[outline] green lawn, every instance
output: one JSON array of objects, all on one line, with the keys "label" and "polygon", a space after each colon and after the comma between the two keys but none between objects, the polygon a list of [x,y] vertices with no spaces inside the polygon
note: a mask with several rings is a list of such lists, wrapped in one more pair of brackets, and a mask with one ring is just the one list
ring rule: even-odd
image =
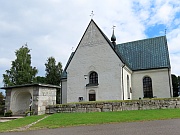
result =
[{"label": "green lawn", "polygon": [[[159,110],[141,110],[131,111],[111,112],[102,112],[82,113],[60,113],[54,114],[48,117],[36,124],[31,127],[30,129],[32,129],[53,128],[71,126],[83,125],[100,124],[107,123],[126,122],[142,121],[155,120],[169,119],[176,118],[180,118],[180,109],[163,109]],[[22,127],[34,122],[41,118],[45,117],[45,115],[41,115],[39,116],[31,116],[15,120],[10,121],[8,122],[0,123],[0,132],[3,132],[18,128],[18,127]]]},{"label": "green lawn", "polygon": [[131,111],[111,112],[103,112],[83,113],[62,113],[54,114],[47,118],[41,121],[35,125],[31,127],[31,129],[48,128],[53,128],[69,126],[83,125],[100,124],[106,123],[125,122],[141,121],[156,120],[169,119],[176,118],[180,118],[180,109],[166,109],[162,110],[141,110]]},{"label": "green lawn", "polygon": [[25,126],[34,122],[44,117],[46,115],[42,115],[38,116],[32,116],[18,119],[6,122],[1,122],[0,125],[0,132],[3,132],[15,129],[21,127]]}]

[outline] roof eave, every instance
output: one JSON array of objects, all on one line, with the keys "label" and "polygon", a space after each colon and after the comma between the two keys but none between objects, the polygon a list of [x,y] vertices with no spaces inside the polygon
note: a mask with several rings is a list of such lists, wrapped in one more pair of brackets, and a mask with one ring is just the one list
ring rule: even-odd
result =
[{"label": "roof eave", "polygon": [[4,90],[9,89],[16,88],[27,87],[31,87],[36,86],[45,87],[56,88],[60,88],[60,86],[48,84],[34,83],[35,84],[30,84],[16,85],[12,86],[2,87],[0,89],[6,89]]}]

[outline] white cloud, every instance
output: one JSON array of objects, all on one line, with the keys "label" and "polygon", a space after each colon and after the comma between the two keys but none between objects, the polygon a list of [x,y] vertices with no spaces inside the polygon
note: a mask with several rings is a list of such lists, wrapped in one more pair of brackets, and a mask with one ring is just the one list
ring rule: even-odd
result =
[{"label": "white cloud", "polygon": [[169,34],[168,32],[167,38],[168,36],[169,49],[171,53],[175,53],[179,52],[180,54],[180,49],[179,45],[180,41],[180,26],[179,28],[172,30]]},{"label": "white cloud", "polygon": [[0,68],[4,68],[10,66],[12,64],[10,62],[11,60],[7,58],[0,58],[0,63],[1,67]]},{"label": "white cloud", "polygon": [[172,74],[174,74],[178,76],[180,76],[180,69],[179,71],[180,67],[180,59],[179,61],[180,57],[180,53],[176,54],[170,54],[171,58],[170,56],[171,62],[171,68]]}]

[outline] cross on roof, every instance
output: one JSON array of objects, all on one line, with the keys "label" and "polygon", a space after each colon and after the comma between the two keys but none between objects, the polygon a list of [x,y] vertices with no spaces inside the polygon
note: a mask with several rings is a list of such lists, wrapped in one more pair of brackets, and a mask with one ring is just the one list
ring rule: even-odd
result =
[{"label": "cross on roof", "polygon": [[72,47],[71,51],[74,52],[74,47]]},{"label": "cross on roof", "polygon": [[112,29],[114,30],[116,26],[113,25]]},{"label": "cross on roof", "polygon": [[166,30],[165,28],[165,36],[166,34],[167,28]]},{"label": "cross on roof", "polygon": [[91,15],[91,19],[93,19],[94,14],[92,10],[90,17]]}]

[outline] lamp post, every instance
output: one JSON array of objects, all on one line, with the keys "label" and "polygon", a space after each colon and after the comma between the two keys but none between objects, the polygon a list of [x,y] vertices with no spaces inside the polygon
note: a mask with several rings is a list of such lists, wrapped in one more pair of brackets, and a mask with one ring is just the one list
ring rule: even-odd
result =
[{"label": "lamp post", "polygon": [[86,80],[88,76],[89,75],[84,75],[84,79]]}]

